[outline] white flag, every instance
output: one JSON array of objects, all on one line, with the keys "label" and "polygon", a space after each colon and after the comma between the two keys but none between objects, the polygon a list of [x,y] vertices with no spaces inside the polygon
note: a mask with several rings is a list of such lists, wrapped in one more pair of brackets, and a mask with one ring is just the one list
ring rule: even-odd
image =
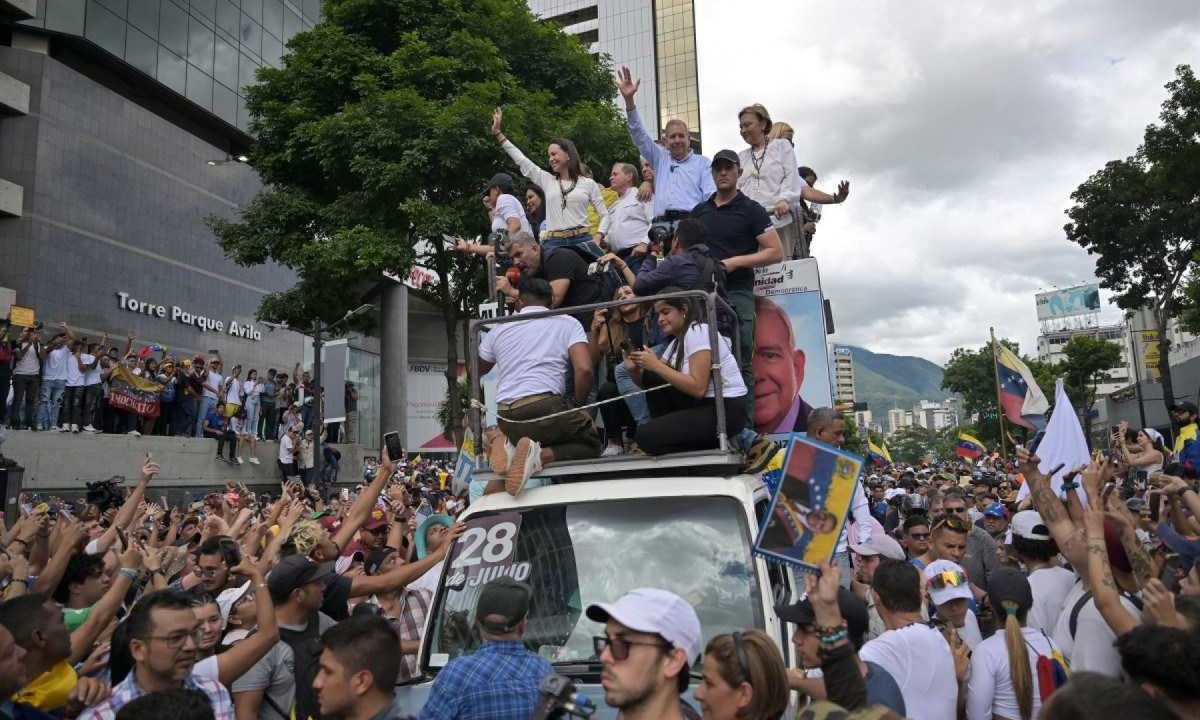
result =
[{"label": "white flag", "polygon": [[[1063,378],[1056,380],[1055,393],[1055,406],[1043,438],[1035,453],[1040,459],[1039,470],[1043,473],[1049,472],[1059,465],[1063,466],[1061,470],[1051,477],[1051,486],[1056,495],[1061,495],[1061,486],[1063,474],[1090,463],[1091,458],[1085,437],[1077,415],[1064,388]],[[1022,485],[1018,495],[1018,502],[1029,495],[1028,481]],[[1086,494],[1079,488],[1080,499],[1086,504]]]}]

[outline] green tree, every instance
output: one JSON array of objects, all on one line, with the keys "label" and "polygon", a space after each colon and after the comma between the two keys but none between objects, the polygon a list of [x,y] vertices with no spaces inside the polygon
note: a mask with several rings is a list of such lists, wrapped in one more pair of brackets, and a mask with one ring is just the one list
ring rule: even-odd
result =
[{"label": "green tree", "polygon": [[900,428],[892,435],[888,443],[888,447],[894,462],[901,463],[918,463],[928,456],[943,459],[953,455],[953,449],[949,442],[947,430],[953,433],[956,429],[933,430],[916,425]]},{"label": "green tree", "polygon": [[1147,126],[1142,143],[1132,157],[1109,162],[1070,195],[1074,205],[1066,212],[1071,221],[1064,226],[1066,237],[1097,256],[1096,273],[1102,286],[1111,291],[1122,310],[1149,309],[1158,332],[1160,377],[1164,405],[1168,408],[1175,402],[1169,360],[1168,321],[1183,309],[1185,277],[1197,252],[1200,223],[1200,97],[1200,84],[1189,65],[1178,66],[1175,78],[1165,86],[1170,96],[1163,102],[1158,123]]},{"label": "green tree", "polygon": [[538,22],[522,0],[456,0],[439,4],[412,0],[326,0],[323,23],[292,38],[281,68],[263,68],[246,96],[256,142],[250,157],[266,188],[234,221],[209,220],[226,254],[243,266],[274,262],[295,270],[299,281],[290,290],[265,296],[258,317],[306,327],[319,318],[330,322],[357,305],[385,271],[404,278],[416,263],[438,274],[418,292],[441,308],[447,340],[447,381],[451,433],[460,429],[457,334],[462,319],[475,311],[486,285],[480,260],[458,257],[441,240],[441,233],[472,235],[486,231],[487,221],[480,190],[493,173],[513,166],[489,133],[492,107],[505,105],[505,133],[532,158],[539,159],[552,136],[574,137],[586,162],[602,176],[609,162],[638,159],[614,103],[611,69],[554,25]]},{"label": "green tree", "polygon": [[[975,350],[964,348],[955,349],[944,369],[942,387],[962,396],[965,417],[960,419],[964,424],[976,415],[973,435],[990,446],[1000,444],[1000,408],[998,402],[993,348],[990,343]],[[1022,357],[1040,388],[1045,392],[1054,385],[1054,370],[1050,365],[1028,357]],[[1020,356],[1018,343],[1000,338],[999,342]]]},{"label": "green tree", "polygon": [[1060,366],[1064,379],[1064,387],[1083,418],[1085,435],[1090,441],[1092,437],[1092,425],[1091,410],[1095,403],[1097,385],[1109,379],[1106,371],[1118,366],[1121,361],[1121,347],[1114,342],[1093,337],[1080,335],[1072,338],[1064,348],[1065,359]]},{"label": "green tree", "polygon": [[867,447],[857,423],[855,416],[851,413],[844,414],[845,438],[842,449],[855,454],[867,460]]}]

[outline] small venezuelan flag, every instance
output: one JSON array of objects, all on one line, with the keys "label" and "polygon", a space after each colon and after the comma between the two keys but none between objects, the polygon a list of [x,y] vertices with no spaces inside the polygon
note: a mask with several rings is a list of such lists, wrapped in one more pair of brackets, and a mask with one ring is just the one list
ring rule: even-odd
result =
[{"label": "small venezuelan flag", "polygon": [[973,460],[978,458],[983,455],[986,451],[984,444],[976,438],[964,432],[960,431],[957,436],[957,446],[955,452],[957,456]]}]

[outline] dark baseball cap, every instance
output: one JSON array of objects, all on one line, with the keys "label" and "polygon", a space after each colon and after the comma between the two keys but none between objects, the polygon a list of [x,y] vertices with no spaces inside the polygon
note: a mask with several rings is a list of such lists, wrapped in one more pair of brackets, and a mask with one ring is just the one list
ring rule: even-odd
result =
[{"label": "dark baseball cap", "polygon": [[331,565],[322,566],[301,555],[292,555],[285,558],[271,570],[267,578],[267,586],[273,602],[280,604],[286,601],[293,591],[308,584],[316,582],[324,582],[334,572]]},{"label": "dark baseball cap", "polygon": [[736,166],[740,167],[740,159],[738,155],[735,151],[729,149],[725,149],[718,152],[713,156],[712,163],[714,165],[720,161],[730,162]]},{"label": "dark baseball cap", "polygon": [[1171,406],[1171,412],[1186,412],[1194,415],[1198,413],[1197,406],[1193,403],[1189,401],[1182,402],[1176,403]]},{"label": "dark baseball cap", "polygon": [[1033,605],[1033,596],[1030,584],[1024,572],[1018,569],[1010,567],[999,567],[987,575],[988,595],[991,605],[1000,617],[1000,622],[1003,623],[1005,605],[1010,603],[1015,611],[1027,611]]},{"label": "dark baseball cap", "polygon": [[[846,588],[839,588],[838,595],[839,612],[846,624],[848,633],[852,641],[861,640],[870,628],[867,607],[863,600]],[[776,613],[780,619],[799,625],[815,625],[815,613],[810,600],[806,597],[798,603],[776,607]]]},{"label": "dark baseball cap", "polygon": [[392,554],[397,551],[393,548],[387,546],[370,551],[366,559],[364,565],[365,572],[369,575],[374,575],[378,573],[385,560]]},{"label": "dark baseball cap", "polygon": [[502,576],[486,584],[480,593],[476,607],[476,619],[485,630],[497,634],[507,634],[513,632],[526,617],[529,611],[532,594],[531,586],[506,576]]},{"label": "dark baseball cap", "polygon": [[492,177],[484,188],[483,195],[487,195],[493,187],[499,187],[504,192],[511,192],[513,185],[513,178],[509,173],[499,172]]}]

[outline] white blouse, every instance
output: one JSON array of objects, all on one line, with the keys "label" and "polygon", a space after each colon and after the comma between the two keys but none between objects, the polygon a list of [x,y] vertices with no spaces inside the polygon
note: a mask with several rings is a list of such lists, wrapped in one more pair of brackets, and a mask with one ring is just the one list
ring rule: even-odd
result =
[{"label": "white blouse", "polygon": [[[530,160],[508,139],[501,145],[517,165],[523,175],[540,186],[544,192],[546,216],[544,231],[557,231],[589,226],[586,208],[590,202],[602,220],[608,215],[608,210],[602,198],[599,185],[590,178],[580,176],[574,181],[564,181],[539,167]],[[796,165],[793,159],[793,173]]]},{"label": "white blouse", "polygon": [[742,173],[738,181],[738,189],[767,209],[776,228],[790,224],[792,217],[776,218],[773,211],[774,204],[782,199],[790,205],[801,200],[802,186],[792,145],[780,137],[769,142],[763,151],[757,152],[748,147],[739,152]]}]

